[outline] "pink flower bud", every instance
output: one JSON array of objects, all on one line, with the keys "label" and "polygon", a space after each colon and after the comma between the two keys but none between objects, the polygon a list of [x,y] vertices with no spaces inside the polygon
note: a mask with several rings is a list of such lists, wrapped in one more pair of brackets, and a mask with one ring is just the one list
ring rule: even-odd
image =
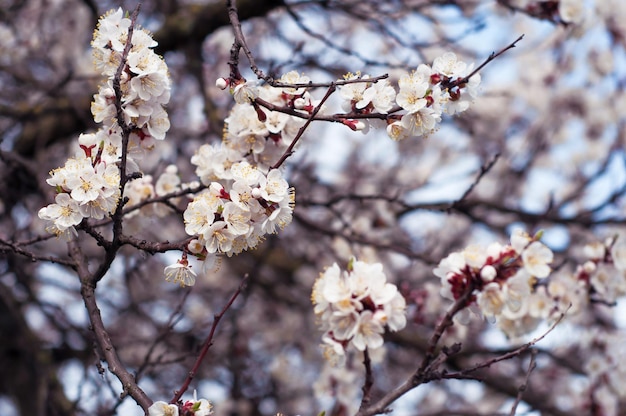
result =
[{"label": "pink flower bud", "polygon": [[352,130],[355,131],[362,131],[366,127],[364,123],[360,121],[356,120],[345,120],[344,119],[343,124],[347,126]]}]

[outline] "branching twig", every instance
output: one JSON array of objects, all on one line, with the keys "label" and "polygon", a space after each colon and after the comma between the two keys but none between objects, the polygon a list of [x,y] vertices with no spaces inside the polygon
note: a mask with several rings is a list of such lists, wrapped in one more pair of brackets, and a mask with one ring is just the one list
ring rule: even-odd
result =
[{"label": "branching twig", "polygon": [[[227,0],[227,5],[229,20],[233,29],[235,40],[231,52],[231,71],[237,68],[239,52],[242,48],[250,64],[250,67],[258,78],[271,82],[271,77],[266,76],[258,67],[252,53],[247,45],[242,29],[235,0]],[[232,71],[231,73],[231,79],[233,76]]]},{"label": "branching twig", "polygon": [[304,133],[324,104],[336,89],[336,85],[332,84],[327,91],[325,95],[319,103],[314,109],[305,123],[299,130],[295,137],[290,144],[281,157],[270,169],[276,169],[281,166],[284,161],[292,154],[295,146]]},{"label": "branching twig", "polygon": [[51,256],[43,256],[37,255],[29,251],[19,247],[20,243],[15,243],[1,239],[0,240],[0,253],[11,252],[25,257],[33,261],[41,261],[60,264],[71,267],[74,267],[74,263],[68,260],[55,257]]},{"label": "branching twig", "polygon": [[127,244],[151,254],[162,253],[169,251],[176,250],[184,251],[190,241],[194,239],[194,236],[185,238],[185,239],[175,242],[163,241],[165,242],[158,242],[148,241],[144,239],[140,239],[130,236],[120,236],[120,244],[123,245]]},{"label": "branching twig", "polygon": [[93,276],[94,281],[96,282],[103,277],[110,267],[120,246],[119,239],[122,234],[123,208],[127,200],[124,196],[125,185],[130,179],[127,175],[127,165],[128,147],[130,136],[132,129],[124,120],[124,114],[122,106],[123,93],[120,86],[122,73],[126,65],[126,61],[132,45],[132,35],[134,30],[141,5],[140,1],[131,15],[131,23],[129,27],[125,46],[120,59],[120,63],[118,67],[112,83],[113,89],[115,93],[115,102],[117,122],[122,131],[122,151],[120,165],[120,199],[113,215],[113,237],[109,247],[106,250],[105,258]]},{"label": "branching twig", "polygon": [[467,369],[465,369],[456,373],[448,373],[451,374],[466,374],[477,371],[477,370],[489,367],[496,363],[518,356],[523,352],[529,349],[543,339],[550,333],[554,330],[557,325],[563,320],[565,316],[565,312],[560,315],[560,316],[551,326],[547,331],[540,336],[521,346],[511,351],[493,358]]},{"label": "branching twig", "polygon": [[453,325],[453,317],[461,310],[467,306],[474,288],[470,285],[465,292],[450,308],[437,326],[428,343],[428,349],[424,358],[419,368],[400,386],[384,395],[378,402],[371,406],[358,411],[356,416],[366,416],[384,413],[389,405],[405,394],[419,385],[431,380],[428,375],[434,376],[433,379],[442,378],[440,374],[435,374],[436,369],[445,359],[447,355],[445,351],[437,360],[435,354],[436,347],[441,337],[447,328]]}]

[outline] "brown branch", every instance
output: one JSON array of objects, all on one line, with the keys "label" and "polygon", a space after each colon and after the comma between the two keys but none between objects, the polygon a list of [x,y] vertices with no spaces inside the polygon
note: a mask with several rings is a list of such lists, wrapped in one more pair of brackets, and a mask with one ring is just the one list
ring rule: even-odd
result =
[{"label": "brown branch", "polygon": [[530,361],[526,375],[524,383],[520,386],[518,390],[518,394],[512,406],[509,416],[515,416],[517,407],[521,401],[523,394],[527,388],[529,383],[531,373],[535,369],[536,365],[536,360],[537,350],[531,348],[531,356]]},{"label": "brown branch", "polygon": [[356,416],[369,416],[384,413],[390,404],[409,391],[421,384],[438,379],[468,379],[471,373],[490,366],[498,362],[514,358],[529,349],[548,335],[561,322],[565,315],[564,312],[546,332],[540,336],[512,351],[478,364],[470,368],[451,373],[435,371],[438,366],[444,363],[448,356],[456,353],[460,347],[458,344],[449,350],[444,348],[442,352],[438,357],[434,359],[434,350],[445,328],[451,325],[453,316],[460,310],[471,294],[473,288],[468,288],[467,292],[454,303],[435,330],[435,332],[430,339],[426,355],[419,369],[407,380],[401,385],[388,393],[374,405],[358,412]]},{"label": "brown branch", "polygon": [[270,169],[276,169],[281,166],[286,159],[293,154],[293,150],[295,146],[306,130],[323,106],[324,104],[336,89],[336,85],[332,84],[327,91],[325,95],[319,103],[314,109],[305,123],[299,130],[295,137],[290,144],[281,157]]},{"label": "brown branch", "polygon": [[107,272],[116,256],[117,251],[120,247],[119,239],[122,234],[123,212],[123,208],[127,200],[124,196],[125,186],[129,179],[127,176],[127,167],[128,147],[130,135],[132,131],[131,127],[124,120],[124,115],[122,105],[121,77],[127,62],[127,57],[132,46],[132,35],[134,30],[141,5],[140,1],[132,14],[125,46],[120,59],[120,63],[116,71],[112,84],[115,95],[115,103],[117,123],[122,130],[122,151],[120,165],[120,199],[115,211],[112,216],[113,222],[113,237],[111,242],[106,246],[105,258],[93,277],[95,282],[99,281]]},{"label": "brown branch", "polygon": [[197,372],[208,351],[213,344],[213,340],[218,324],[227,311],[232,305],[241,292],[245,289],[248,278],[248,275],[246,274],[236,291],[233,294],[229,300],[219,313],[214,315],[213,324],[200,352],[192,368],[180,389],[176,391],[174,397],[171,399],[170,403],[174,404],[178,402],[186,391]]},{"label": "brown branch", "polygon": [[[169,318],[162,328],[152,341],[146,352],[142,363],[137,367],[136,378],[139,379],[152,363],[151,360],[152,355],[155,351],[161,342],[163,342],[168,336],[172,334],[175,325],[183,314],[183,308],[192,291],[190,290],[186,290],[175,309],[171,313]],[[161,364],[165,361],[159,360]],[[172,360],[177,362],[179,360]]]},{"label": "brown branch", "polygon": [[122,362],[104,325],[101,314],[97,304],[95,294],[96,284],[91,273],[88,269],[88,260],[76,241],[68,243],[69,254],[72,259],[81,283],[81,295],[87,310],[92,330],[95,336],[95,339],[107,363],[109,370],[121,381],[123,388],[123,394],[127,394],[131,396],[143,410],[147,412],[148,407],[152,404],[152,401],[146,394],[137,384],[135,378],[126,368]]},{"label": "brown branch", "polygon": [[524,35],[522,34],[515,40],[513,42],[496,53],[497,52],[492,52],[486,60],[468,75],[462,78],[454,80],[450,80],[447,82],[442,82],[442,89],[450,89],[467,83],[469,79],[480,71],[489,63],[510,49],[515,48],[517,43],[523,39]]},{"label": "brown branch", "polygon": [[186,238],[177,242],[171,242],[167,241],[161,242],[154,242],[136,238],[131,236],[122,235],[120,238],[120,245],[130,245],[138,249],[152,254],[159,253],[163,253],[168,251],[177,250],[184,251],[190,241],[197,237],[194,236]]},{"label": "brown branch", "polygon": [[278,88],[327,88],[333,85],[338,86],[360,83],[375,83],[380,80],[389,78],[389,74],[385,74],[374,77],[368,78],[346,79],[329,82],[317,82],[315,83],[311,81],[307,83],[283,83],[278,81],[274,81],[269,84],[272,86]]},{"label": "brown branch", "polygon": [[[396,106],[387,113],[339,113],[331,115],[317,115],[312,119],[315,121],[321,121],[338,122],[343,123],[344,120],[355,119],[379,119],[386,120],[392,114],[402,110],[402,107]],[[253,102],[272,111],[280,112],[303,119],[309,119],[311,114],[296,110],[294,108],[276,105],[257,97]],[[339,81],[318,85],[325,86],[340,85]],[[307,84],[294,84],[297,85],[309,85]]]},{"label": "brown branch", "polygon": [[74,263],[71,261],[51,256],[43,256],[35,254],[31,252],[20,247],[21,243],[16,243],[0,239],[0,253],[4,253],[11,252],[25,257],[29,259],[34,262],[37,261],[41,261],[59,264],[64,265],[70,267],[74,267]]},{"label": "brown branch", "polygon": [[[356,416],[369,416],[386,412],[389,405],[408,392],[423,383],[436,379],[442,378],[442,374],[436,372],[437,367],[443,363],[449,354],[446,349],[437,357],[435,357],[435,350],[438,343],[445,330],[449,327],[453,325],[453,317],[461,310],[467,306],[473,290],[471,284],[462,296],[455,301],[437,326],[428,343],[428,348],[420,366],[403,384],[386,394],[372,406],[362,409],[357,412]],[[458,347],[453,347],[451,354],[457,351]],[[464,373],[459,376],[466,376]]]},{"label": "brown branch", "polygon": [[564,319],[566,311],[560,315],[560,316],[550,327],[547,331],[540,336],[535,338],[529,342],[519,347],[514,350],[498,356],[478,364],[468,369],[464,369],[456,373],[448,373],[451,374],[466,374],[477,371],[477,370],[489,367],[496,363],[510,359],[520,355],[520,354],[529,349],[542,340],[550,333],[554,330],[557,325]]},{"label": "brown branch", "polygon": [[364,384],[362,388],[363,394],[359,410],[366,408],[369,404],[371,400],[371,392],[374,382],[371,364],[371,361],[367,347],[363,353],[363,362],[365,369],[365,377]]},{"label": "brown branch", "polygon": [[[244,53],[249,61],[250,67],[257,77],[270,82],[271,77],[266,76],[261,69],[259,69],[252,53],[247,45],[242,29],[235,0],[227,0],[228,17],[233,29],[235,39],[231,51],[231,72],[234,66],[236,68],[238,63],[237,61],[240,49],[243,49]],[[231,73],[231,78],[233,77],[232,72]]]},{"label": "brown branch", "polygon": [[495,164],[501,154],[497,153],[492,157],[492,159],[482,166],[479,173],[475,179],[469,187],[460,198],[453,202],[450,207],[451,209],[453,208],[462,201],[464,201],[478,184],[485,174],[487,174]]},{"label": "brown branch", "polygon": [[421,378],[428,368],[432,368],[431,364],[435,356],[435,351],[438,344],[446,329],[454,325],[453,319],[456,314],[463,309],[468,306],[474,289],[473,285],[469,284],[464,294],[460,297],[454,303],[446,313],[435,329],[428,343],[428,348],[424,358],[419,368],[414,375],[413,378]]},{"label": "brown branch", "polygon": [[330,228],[325,224],[323,225],[307,218],[295,211],[294,214],[294,220],[307,229],[325,235],[332,237],[341,237],[353,243],[366,246],[370,246],[380,250],[400,253],[409,258],[417,260],[430,265],[435,265],[439,262],[413,251],[407,244],[394,244],[382,242],[378,240],[368,238],[358,234],[356,232],[350,233],[344,232]]}]

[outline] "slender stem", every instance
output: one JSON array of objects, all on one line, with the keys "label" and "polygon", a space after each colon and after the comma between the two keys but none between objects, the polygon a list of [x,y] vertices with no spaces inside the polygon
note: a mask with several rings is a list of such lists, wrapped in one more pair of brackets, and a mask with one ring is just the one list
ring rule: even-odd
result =
[{"label": "slender stem", "polygon": [[452,80],[445,84],[442,83],[442,87],[450,89],[468,82],[470,78],[476,74],[484,68],[487,64],[495,59],[510,49],[515,48],[517,43],[523,39],[524,33],[515,40],[510,44],[505,47],[496,53],[497,52],[492,52],[488,58],[468,75],[462,78]]},{"label": "slender stem", "polygon": [[[120,168],[120,189],[121,195],[123,195],[125,185],[128,180],[126,173],[127,168],[128,146],[130,136],[132,129],[125,121],[122,105],[121,77],[126,65],[128,55],[132,46],[132,37],[141,5],[141,1],[132,13],[131,20],[131,24],[129,28],[126,43],[121,57],[120,62],[113,80],[113,89],[116,97],[115,102],[117,123],[122,130],[122,150]],[[116,208],[116,214],[121,213],[124,204],[122,199]],[[121,217],[120,219],[120,227],[121,229]]]},{"label": "slender stem", "polygon": [[328,99],[336,89],[336,85],[333,83],[328,89],[325,95],[320,102],[314,109],[305,123],[299,130],[297,134],[289,146],[278,161],[270,169],[276,169],[281,166],[286,159],[293,154],[293,150],[295,146],[315,117]]},{"label": "slender stem", "polygon": [[369,404],[371,400],[371,391],[374,382],[370,358],[368,349],[366,348],[363,353],[364,355],[363,359],[363,363],[365,368],[365,380],[362,389],[363,394],[359,410],[360,409],[365,409]]},{"label": "slender stem", "polygon": [[[252,70],[259,79],[270,81],[270,77],[267,77],[258,67],[252,53],[247,45],[242,29],[235,0],[227,0],[228,15],[235,37],[235,41],[231,50],[231,60],[232,60],[234,51],[237,57],[241,48],[244,52],[249,62]],[[237,62],[234,62],[235,65],[231,65],[231,71],[235,68],[237,67]],[[233,76],[231,72],[231,77]]]},{"label": "slender stem", "polygon": [[241,292],[243,291],[247,283],[248,275],[246,274],[238,288],[233,294],[227,303],[218,314],[215,314],[213,324],[200,352],[192,368],[180,389],[176,391],[174,396],[171,400],[170,403],[174,404],[178,402],[189,387],[191,382],[195,376],[202,362],[206,356],[210,348],[213,344],[213,340],[218,324],[226,312],[232,305]]},{"label": "slender stem", "polygon": [[518,390],[518,394],[511,408],[509,416],[515,416],[517,408],[522,399],[524,393],[527,389],[532,371],[536,368],[536,361],[537,349],[531,349],[531,356],[526,375],[524,383],[520,386]]},{"label": "slender stem", "polygon": [[414,378],[421,376],[429,366],[435,357],[435,351],[440,339],[447,328],[453,325],[453,318],[457,313],[469,305],[469,300],[472,295],[474,288],[471,283],[466,289],[465,293],[458,299],[455,302],[447,312],[437,326],[428,343],[429,346],[425,356],[419,368],[414,375]]},{"label": "slender stem", "polygon": [[435,359],[435,350],[438,343],[446,328],[453,326],[453,317],[461,310],[466,307],[472,293],[473,289],[470,285],[465,292],[450,308],[437,326],[429,341],[429,346],[425,356],[419,368],[401,385],[388,393],[379,400],[374,405],[359,409],[356,416],[366,416],[373,415],[385,412],[386,408],[397,399],[424,382],[429,381],[428,374],[434,371],[431,364],[436,364],[441,361]]}]

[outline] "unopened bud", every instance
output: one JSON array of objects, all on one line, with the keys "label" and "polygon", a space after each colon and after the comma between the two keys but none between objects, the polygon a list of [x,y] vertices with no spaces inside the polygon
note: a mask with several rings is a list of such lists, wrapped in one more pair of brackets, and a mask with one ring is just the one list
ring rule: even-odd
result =
[{"label": "unopened bud", "polygon": [[293,103],[294,104],[294,108],[301,110],[305,108],[307,104],[306,100],[304,98],[300,97],[300,98],[295,99]]},{"label": "unopened bud", "polygon": [[497,271],[496,270],[493,266],[489,265],[485,265],[481,270],[480,274],[483,281],[486,282],[490,282],[494,280],[497,275]]},{"label": "unopened bud", "polygon": [[201,254],[204,249],[204,245],[197,239],[193,239],[195,240],[191,240],[188,244],[188,247],[189,251],[193,254]]},{"label": "unopened bud", "polygon": [[597,268],[597,266],[595,262],[591,261],[586,261],[583,265],[583,270],[588,274],[594,273]]},{"label": "unopened bud", "polygon": [[347,126],[352,130],[355,131],[360,131],[364,130],[366,126],[363,122],[355,120],[345,120],[344,119],[343,124]]},{"label": "unopened bud", "polygon": [[217,87],[222,90],[225,90],[229,85],[229,80],[228,80],[224,78],[218,78],[215,83],[216,87]]}]

